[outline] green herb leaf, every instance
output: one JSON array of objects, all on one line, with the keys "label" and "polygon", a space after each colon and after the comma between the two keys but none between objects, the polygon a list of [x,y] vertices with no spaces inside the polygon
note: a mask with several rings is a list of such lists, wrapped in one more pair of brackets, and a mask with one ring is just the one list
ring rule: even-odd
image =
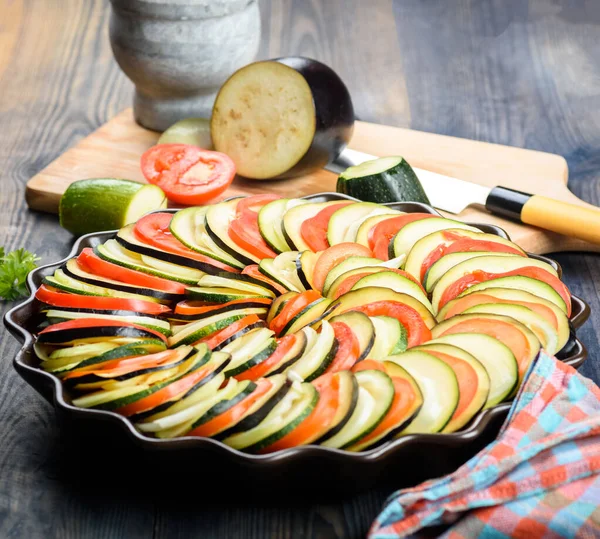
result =
[{"label": "green herb leaf", "polygon": [[6,300],[11,301],[26,297],[29,293],[26,284],[26,279],[28,274],[37,267],[37,263],[40,259],[34,254],[22,248],[5,254],[4,247],[0,247],[0,297]]}]

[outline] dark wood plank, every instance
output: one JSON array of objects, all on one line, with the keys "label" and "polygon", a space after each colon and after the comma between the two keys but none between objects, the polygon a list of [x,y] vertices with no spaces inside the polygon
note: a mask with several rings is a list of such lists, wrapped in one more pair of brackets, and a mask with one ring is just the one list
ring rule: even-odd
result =
[{"label": "dark wood plank", "polygon": [[[596,174],[600,158],[600,127],[597,84],[600,68],[600,6],[593,0],[528,0],[456,1],[386,0],[261,0],[264,33],[260,58],[297,53],[319,59],[334,67],[348,84],[360,119],[560,153],[569,161],[572,191],[589,202],[600,203],[600,192]],[[10,363],[19,345],[4,332],[0,344],[0,492],[0,536],[36,538],[147,537],[276,537],[289,538],[364,537],[387,493],[375,490],[342,502],[320,503],[268,503],[255,498],[245,503],[216,499],[210,504],[183,503],[176,493],[152,490],[152,477],[122,466],[111,470],[99,461],[91,470],[86,467],[92,453],[84,453],[58,428],[55,413],[15,373]],[[0,244],[10,249],[23,246],[37,252],[46,263],[66,255],[72,239],[51,216],[27,212],[23,198],[24,182],[75,142],[131,103],[131,86],[112,60],[107,34],[109,6],[105,0],[0,0],[0,196]],[[558,256],[572,291],[589,301],[594,313],[580,334],[592,356],[581,371],[599,382],[600,283],[600,259],[594,255],[565,254]],[[95,456],[116,449],[98,446]]]}]

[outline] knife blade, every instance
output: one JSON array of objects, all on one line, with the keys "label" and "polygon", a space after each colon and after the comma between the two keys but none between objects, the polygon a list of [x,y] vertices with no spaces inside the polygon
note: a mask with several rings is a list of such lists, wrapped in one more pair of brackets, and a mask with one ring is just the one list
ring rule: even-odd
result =
[{"label": "knife blade", "polygon": [[[501,186],[491,188],[475,183],[411,166],[418,178],[432,206],[453,214],[458,214],[471,205],[485,208],[490,213],[600,245],[600,209],[571,204],[539,195],[535,195]],[[370,154],[346,148],[335,160],[326,165],[326,169],[339,174],[350,166],[356,165],[378,158]]]}]

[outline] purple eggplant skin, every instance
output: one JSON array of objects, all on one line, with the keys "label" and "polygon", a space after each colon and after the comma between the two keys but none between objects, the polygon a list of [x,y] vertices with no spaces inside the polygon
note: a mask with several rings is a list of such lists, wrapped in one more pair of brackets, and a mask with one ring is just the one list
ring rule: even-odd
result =
[{"label": "purple eggplant skin", "polygon": [[316,125],[315,134],[309,148],[302,158],[291,168],[279,175],[270,179],[284,179],[303,175],[322,168],[327,164],[335,160],[348,144],[353,134],[355,118],[353,105],[350,94],[345,84],[335,71],[326,65],[316,60],[304,57],[281,57],[273,60],[292,68],[302,75],[311,89],[316,117]]}]

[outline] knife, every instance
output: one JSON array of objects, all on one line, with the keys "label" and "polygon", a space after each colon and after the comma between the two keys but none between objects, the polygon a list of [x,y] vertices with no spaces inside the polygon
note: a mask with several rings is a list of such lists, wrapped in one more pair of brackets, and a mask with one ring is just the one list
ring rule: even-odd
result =
[{"label": "knife", "polygon": [[[471,205],[481,206],[493,214],[600,245],[600,208],[596,209],[567,203],[539,195],[535,195],[500,186],[491,188],[419,168],[412,167],[433,207],[454,214],[458,214]],[[372,155],[347,148],[333,161],[326,165],[326,169],[339,174],[349,167],[378,158]]]}]

